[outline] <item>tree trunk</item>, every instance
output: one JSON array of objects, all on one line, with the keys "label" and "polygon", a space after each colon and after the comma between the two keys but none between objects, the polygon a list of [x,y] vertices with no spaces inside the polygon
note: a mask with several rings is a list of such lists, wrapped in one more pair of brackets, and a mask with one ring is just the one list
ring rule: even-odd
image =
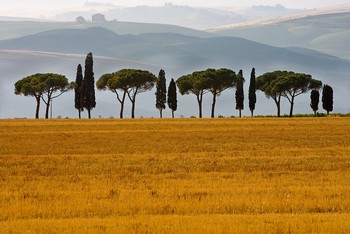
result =
[{"label": "tree trunk", "polygon": [[40,103],[40,98],[41,100],[40,96],[37,96],[36,99],[37,104],[36,108],[36,112],[35,117],[37,119],[39,119]]},{"label": "tree trunk", "polygon": [[79,108],[78,113],[79,119],[81,119],[81,110]]},{"label": "tree trunk", "polygon": [[314,116],[317,117],[317,111],[315,109],[314,114]]},{"label": "tree trunk", "polygon": [[174,118],[174,110],[172,110],[172,118]]},{"label": "tree trunk", "polygon": [[289,117],[293,117],[293,109],[294,103],[295,102],[291,103],[291,105]]},{"label": "tree trunk", "polygon": [[198,99],[199,114],[199,118],[202,118],[202,100]]},{"label": "tree trunk", "polygon": [[288,115],[291,117],[293,117],[293,113],[294,103],[294,95],[291,100],[290,114]]},{"label": "tree trunk", "polygon": [[274,101],[276,101],[277,109],[277,117],[278,117],[282,116],[280,114],[280,104],[281,96],[280,96]]},{"label": "tree trunk", "polygon": [[215,110],[216,100],[216,96],[217,96],[215,92],[213,95],[212,109],[211,114],[211,118],[214,118],[215,116]]},{"label": "tree trunk", "polygon": [[120,111],[120,119],[123,119],[124,103],[124,100],[121,104]]},{"label": "tree trunk", "polygon": [[118,100],[119,100],[121,105],[120,110],[120,119],[123,119],[123,115],[124,109],[125,98],[127,93],[128,92],[124,91],[123,96],[121,102],[118,96]]},{"label": "tree trunk", "polygon": [[91,119],[91,111],[92,110],[88,109],[88,118]]},{"label": "tree trunk", "polygon": [[134,120],[135,116],[135,108],[136,98],[136,94],[133,98],[132,103],[132,109],[131,116]]},{"label": "tree trunk", "polygon": [[134,120],[135,116],[135,103],[133,100],[132,105],[132,109],[131,116]]},{"label": "tree trunk", "polygon": [[46,104],[46,111],[45,118],[48,119],[49,117],[49,111],[51,99],[48,99],[48,102]]},{"label": "tree trunk", "polygon": [[202,118],[202,98],[203,94],[202,93],[198,95],[197,98],[199,110],[199,118]]},{"label": "tree trunk", "polygon": [[242,111],[243,110],[239,109],[239,116],[241,119],[242,115]]},{"label": "tree trunk", "polygon": [[251,117],[254,117],[254,110],[251,110]]},{"label": "tree trunk", "polygon": [[164,109],[160,109],[160,118],[162,118],[162,110]]},{"label": "tree trunk", "polygon": [[135,112],[136,96],[137,92],[138,94],[138,89],[137,89],[133,91],[133,95],[131,97],[130,92],[127,92],[129,100],[131,101],[132,105],[131,114],[131,118],[133,118],[134,120],[135,116]]}]

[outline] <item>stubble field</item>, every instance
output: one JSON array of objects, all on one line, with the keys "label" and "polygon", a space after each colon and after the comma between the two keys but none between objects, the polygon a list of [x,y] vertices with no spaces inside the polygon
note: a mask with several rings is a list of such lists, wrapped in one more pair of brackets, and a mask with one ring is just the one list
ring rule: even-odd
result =
[{"label": "stubble field", "polygon": [[350,233],[350,118],[326,118],[298,118],[288,119],[266,118],[224,119],[178,119],[96,120],[0,120],[0,233],[205,233]]}]

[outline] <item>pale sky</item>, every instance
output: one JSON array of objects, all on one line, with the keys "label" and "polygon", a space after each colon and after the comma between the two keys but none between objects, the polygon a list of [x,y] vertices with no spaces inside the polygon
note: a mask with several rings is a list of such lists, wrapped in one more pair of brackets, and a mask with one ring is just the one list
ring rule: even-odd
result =
[{"label": "pale sky", "polygon": [[[349,0],[267,0],[263,1],[255,0],[142,0],[144,1],[136,0],[90,0],[90,2],[97,2],[112,3],[119,6],[132,6],[141,5],[160,6],[166,3],[172,3],[178,5],[183,5],[205,7],[215,7],[220,8],[224,7],[228,8],[245,7],[255,5],[273,5],[280,4],[290,8],[298,8],[302,9],[307,8],[311,9],[328,7],[329,6],[345,4],[349,5]],[[81,9],[86,0],[0,0],[0,16],[10,16],[33,17],[48,17],[65,11]]]}]

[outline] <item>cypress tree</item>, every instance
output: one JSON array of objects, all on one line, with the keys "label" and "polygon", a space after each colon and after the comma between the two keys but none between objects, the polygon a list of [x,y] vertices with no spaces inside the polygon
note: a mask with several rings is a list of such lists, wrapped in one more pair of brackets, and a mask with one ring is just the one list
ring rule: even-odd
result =
[{"label": "cypress tree", "polygon": [[322,96],[323,109],[327,111],[327,115],[331,112],[333,111],[333,91],[332,87],[328,85],[324,85],[323,89]]},{"label": "cypress tree", "polygon": [[177,91],[176,84],[174,80],[175,79],[172,79],[169,85],[168,90],[168,101],[167,99],[168,106],[172,111],[172,118],[174,118],[174,113],[177,109]]},{"label": "cypress tree", "polygon": [[82,68],[80,63],[77,68],[76,80],[75,83],[76,83],[75,86],[74,91],[75,89],[75,107],[78,111],[79,115],[79,120],[81,117],[81,111],[85,110],[84,109],[83,104],[83,81]]},{"label": "cypress tree", "polygon": [[317,115],[319,101],[319,97],[320,95],[318,90],[312,90],[311,93],[311,97],[310,95],[311,101],[310,106],[314,112],[315,116]]},{"label": "cypress tree", "polygon": [[93,58],[92,53],[89,53],[86,58],[85,63],[85,68],[83,86],[83,90],[84,98],[83,105],[86,110],[87,108],[88,114],[88,118],[91,119],[91,110],[96,107],[95,92],[95,85],[93,67]]},{"label": "cypress tree", "polygon": [[160,112],[160,118],[162,118],[162,114],[163,110],[167,107],[165,106],[166,100],[166,81],[165,74],[164,70],[161,69],[159,73],[159,74],[156,85],[156,94],[155,92],[156,98],[156,107]]},{"label": "cypress tree", "polygon": [[244,108],[244,82],[243,73],[241,69],[237,77],[237,83],[236,96],[235,94],[236,100],[236,109],[239,110],[239,117],[242,117],[241,112]]},{"label": "cypress tree", "polygon": [[249,90],[249,106],[251,113],[252,118],[254,115],[255,106],[256,102],[256,81],[255,72],[255,68],[253,68],[251,74]]}]

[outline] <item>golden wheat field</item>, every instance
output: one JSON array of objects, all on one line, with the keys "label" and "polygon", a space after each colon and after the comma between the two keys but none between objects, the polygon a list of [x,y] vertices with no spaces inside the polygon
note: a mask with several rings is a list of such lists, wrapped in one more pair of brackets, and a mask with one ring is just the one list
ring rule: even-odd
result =
[{"label": "golden wheat field", "polygon": [[200,119],[74,120],[0,120],[0,233],[350,233],[350,118],[287,118]]}]

